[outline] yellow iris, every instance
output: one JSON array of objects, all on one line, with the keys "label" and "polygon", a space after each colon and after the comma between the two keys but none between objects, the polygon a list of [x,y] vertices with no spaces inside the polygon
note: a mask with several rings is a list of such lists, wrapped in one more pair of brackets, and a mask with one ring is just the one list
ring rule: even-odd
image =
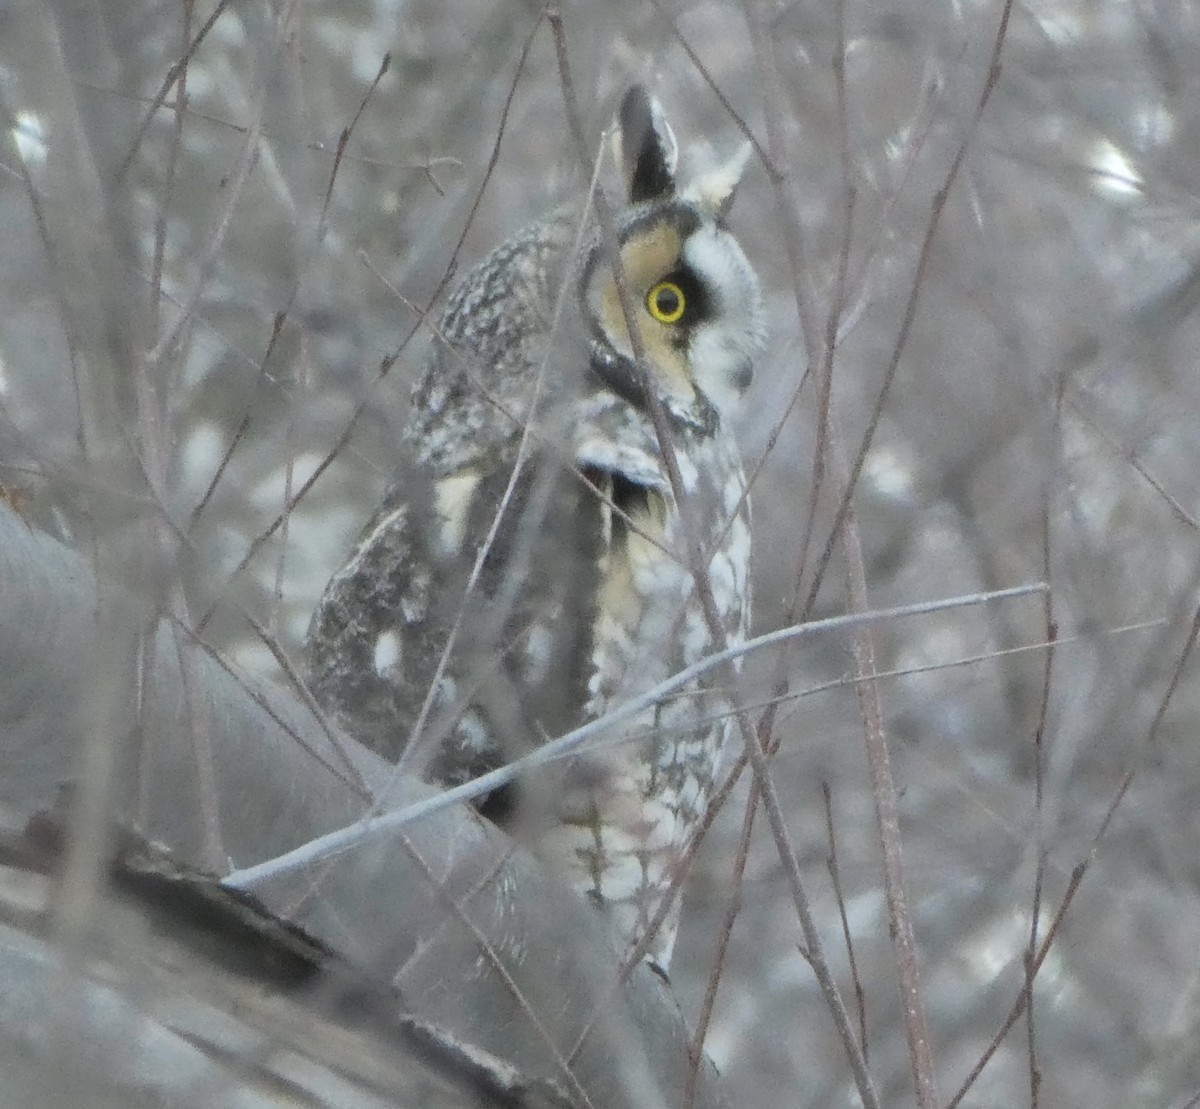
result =
[{"label": "yellow iris", "polygon": [[684,314],[686,305],[684,293],[678,284],[670,281],[661,281],[652,287],[647,294],[646,299],[647,309],[655,320],[665,324],[673,324],[679,321]]}]

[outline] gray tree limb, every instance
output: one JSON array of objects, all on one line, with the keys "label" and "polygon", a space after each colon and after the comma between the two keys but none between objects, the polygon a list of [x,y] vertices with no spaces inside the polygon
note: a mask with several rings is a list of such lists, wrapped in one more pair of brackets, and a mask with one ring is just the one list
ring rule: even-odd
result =
[{"label": "gray tree limb", "polygon": [[[580,1105],[629,1106],[679,1105],[688,1064],[686,1030],[666,984],[642,967],[621,987],[601,916],[542,872],[536,862],[466,808],[456,807],[379,838],[335,860],[272,880],[258,891],[266,908],[289,918],[356,968],[397,989],[408,1013],[538,1079],[551,1080]],[[348,759],[360,781],[391,808],[418,801],[430,788],[412,780],[393,785],[390,766],[344,736],[333,742],[310,712],[287,693],[235,676],[179,631],[159,622],[151,636],[140,718],[128,736],[118,737],[113,818],[162,843],[180,863],[199,863],[202,835],[195,735],[202,728],[211,754],[221,842],[233,867],[253,864],[357,818],[369,802],[349,774],[333,772]],[[92,656],[106,645],[95,641],[96,584],[84,560],[0,506],[0,803],[26,816],[52,802],[61,783],[76,780],[89,742],[101,741],[85,731]],[[719,1105],[711,1066],[704,1066],[697,1105]]]}]

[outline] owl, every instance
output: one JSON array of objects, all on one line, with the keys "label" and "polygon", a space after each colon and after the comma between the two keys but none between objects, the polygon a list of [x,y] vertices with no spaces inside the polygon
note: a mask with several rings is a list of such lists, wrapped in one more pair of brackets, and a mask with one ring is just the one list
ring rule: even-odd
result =
[{"label": "owl", "polygon": [[[353,736],[432,781],[455,785],[485,773],[645,692],[716,649],[696,586],[694,550],[707,572],[725,640],[734,645],[748,633],[751,535],[747,491],[732,424],[763,344],[764,324],[759,281],[725,219],[748,152],[685,178],[677,175],[678,147],[658,101],[637,85],[623,97],[614,134],[627,197],[611,221],[635,318],[626,319],[601,226],[572,205],[503,242],[470,271],[449,298],[430,360],[414,389],[404,440],[411,460],[317,605],[306,645],[310,688],[328,712]],[[479,805],[611,916],[615,941],[625,952],[645,939],[649,960],[666,971],[678,923],[677,899],[655,935],[648,936],[708,802],[735,701],[728,671],[700,677],[578,753],[492,794]],[[650,412],[651,393],[662,407],[680,482],[674,489]],[[635,357],[631,327],[640,333],[644,362]]]}]

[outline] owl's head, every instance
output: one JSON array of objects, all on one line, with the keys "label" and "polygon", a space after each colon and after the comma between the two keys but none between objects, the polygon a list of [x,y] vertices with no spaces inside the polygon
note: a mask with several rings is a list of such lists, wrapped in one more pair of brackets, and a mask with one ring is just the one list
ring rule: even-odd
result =
[{"label": "owl's head", "polygon": [[588,253],[581,274],[581,290],[589,321],[592,368],[608,386],[634,406],[644,408],[646,387],[653,389],[670,415],[685,425],[710,431],[721,418],[727,421],[752,380],[754,363],[763,346],[765,328],[759,282],[739,244],[726,226],[726,217],[749,152],[748,146],[726,162],[709,167],[685,182],[677,179],[678,145],[658,102],[639,85],[626,92],[619,113],[616,144],[628,191],[628,203],[614,218],[621,260],[645,354],[647,382],[639,371],[617,287],[601,238]]}]

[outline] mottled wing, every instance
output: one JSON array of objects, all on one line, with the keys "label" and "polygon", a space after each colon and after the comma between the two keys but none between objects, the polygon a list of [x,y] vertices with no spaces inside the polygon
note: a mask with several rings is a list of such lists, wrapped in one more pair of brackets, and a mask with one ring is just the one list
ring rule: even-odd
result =
[{"label": "mottled wing", "polygon": [[435,352],[413,393],[410,421],[405,435],[419,463],[438,476],[459,474],[483,461],[494,461],[493,451],[509,456],[527,421],[551,412],[564,392],[577,387],[584,369],[579,360],[565,355],[568,335],[577,322],[568,303],[554,335],[558,297],[573,287],[565,277],[576,227],[572,215],[567,211],[532,225],[490,253],[464,277],[450,297],[437,332]]},{"label": "mottled wing", "polygon": [[443,600],[454,567],[436,556],[430,533],[431,510],[410,483],[393,490],[367,526],[346,564],[330,580],[311,621],[306,646],[309,685],[318,701],[352,736],[393,761],[401,755],[437,668],[438,656],[452,617]]},{"label": "mottled wing", "polygon": [[[450,298],[437,330],[434,351],[415,390],[406,436],[415,461],[368,525],[345,566],[331,580],[313,618],[307,647],[310,682],[318,699],[350,733],[389,758],[400,758],[432,687],[430,707],[414,769],[454,783],[493,768],[545,728],[566,720],[571,697],[557,696],[549,706],[540,688],[565,681],[561,652],[549,646],[545,624],[559,634],[574,621],[563,616],[578,602],[576,550],[590,542],[588,532],[566,527],[563,498],[578,497],[582,487],[538,460],[547,452],[532,451],[504,502],[526,421],[548,419],[566,382],[561,353],[553,360],[554,296],[562,289],[564,252],[573,235],[571,217],[562,214],[532,226],[490,253],[464,277]],[[467,591],[472,568],[488,534],[491,545],[475,588]],[[518,695],[529,671],[534,675],[534,692]]]},{"label": "mottled wing", "polygon": [[[534,454],[512,482],[512,463],[455,474],[434,483],[430,505],[412,500],[412,483],[394,491],[368,526],[346,565],[331,580],[314,616],[308,643],[309,677],[315,696],[352,735],[388,758],[397,759],[410,743],[412,730],[432,687],[433,693],[413,770],[452,785],[491,770],[579,722],[588,696],[591,611],[598,577],[601,513],[594,493],[572,467]],[[472,568],[487,546],[471,589]]]}]

